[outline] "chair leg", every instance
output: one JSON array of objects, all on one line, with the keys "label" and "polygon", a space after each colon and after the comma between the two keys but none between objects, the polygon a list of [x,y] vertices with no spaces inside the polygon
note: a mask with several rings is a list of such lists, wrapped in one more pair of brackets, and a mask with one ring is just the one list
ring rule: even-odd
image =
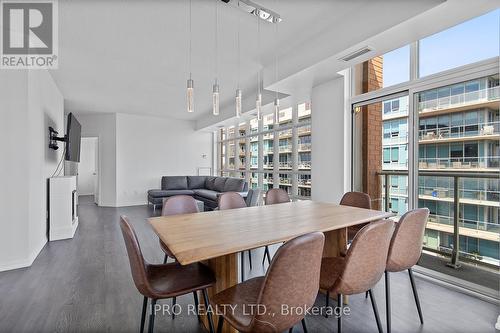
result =
[{"label": "chair leg", "polygon": [[293,333],[293,325],[289,330],[288,332],[291,333]]},{"label": "chair leg", "polygon": [[306,324],[306,321],[304,317],[301,322],[302,323],[303,331],[305,333],[307,333],[308,332]]},{"label": "chair leg", "polygon": [[422,325],[424,323],[423,318],[423,316],[419,299],[418,294],[413,276],[412,269],[410,268],[409,267],[408,271],[412,288],[413,293],[419,316],[419,318]]},{"label": "chair leg", "polygon": [[146,312],[147,308],[148,298],[145,296],[144,296],[142,309],[141,320],[140,333],[143,333],[144,329],[145,321]]},{"label": "chair leg", "polygon": [[223,326],[224,322],[224,320],[223,316],[220,315],[218,319],[217,329],[217,333],[222,333]]},{"label": "chair leg", "polygon": [[155,306],[157,301],[156,299],[152,299],[151,302],[151,311],[149,320],[148,331],[149,333],[153,333],[154,328],[155,312]]},{"label": "chair leg", "polygon": [[248,256],[250,269],[252,269],[252,263],[251,250],[248,250]]},{"label": "chair leg", "polygon": [[241,268],[241,282],[245,281],[245,275],[244,277],[245,273],[244,260],[244,252],[240,252],[241,265],[240,270]]},{"label": "chair leg", "polygon": [[163,262],[163,264],[166,264],[168,259],[168,255],[166,254],[165,254]]},{"label": "chair leg", "polygon": [[198,321],[201,322],[201,318],[199,314],[199,303],[197,291],[193,291],[193,294],[195,306],[197,317],[198,317]]},{"label": "chair leg", "polygon": [[382,325],[380,319],[376,302],[371,289],[369,291],[369,295],[371,300],[372,306],[374,313],[378,329],[379,333],[383,333]]},{"label": "chair leg", "polygon": [[210,305],[207,289],[203,289],[203,294],[205,305],[207,309],[207,314],[209,325],[209,329],[210,333],[215,333],[214,326],[212,315],[208,309],[209,305]]},{"label": "chair leg", "polygon": [[328,313],[330,297],[329,291],[326,292],[325,301],[325,318],[328,318],[329,317]]},{"label": "chair leg", "polygon": [[172,309],[172,313],[171,315],[173,321],[175,319],[175,315],[174,310],[176,303],[176,297],[173,297],[172,300],[172,306],[171,311]]},{"label": "chair leg", "polygon": [[271,260],[270,251],[268,247],[266,247],[267,249],[267,256],[269,266],[271,264]]},{"label": "chair leg", "polygon": [[268,251],[268,246],[265,246],[264,255],[262,261],[262,265],[264,265]]},{"label": "chair leg", "polygon": [[385,286],[386,306],[386,312],[387,332],[390,333],[391,331],[391,306],[390,285],[390,279],[389,272],[385,271]]},{"label": "chair leg", "polygon": [[369,295],[368,291],[366,291],[365,294],[365,299],[367,299]]},{"label": "chair leg", "polygon": [[337,318],[338,333],[341,333],[342,331],[342,318],[343,306],[343,302],[342,295],[339,293],[337,297],[339,311],[338,320]]}]

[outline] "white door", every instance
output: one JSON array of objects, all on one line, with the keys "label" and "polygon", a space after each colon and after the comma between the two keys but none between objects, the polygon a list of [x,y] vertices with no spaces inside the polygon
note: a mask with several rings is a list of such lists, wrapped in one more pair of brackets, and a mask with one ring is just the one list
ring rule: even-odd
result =
[{"label": "white door", "polygon": [[81,149],[80,162],[78,168],[78,195],[94,195],[96,204],[98,200],[98,138],[95,137],[81,138]]}]

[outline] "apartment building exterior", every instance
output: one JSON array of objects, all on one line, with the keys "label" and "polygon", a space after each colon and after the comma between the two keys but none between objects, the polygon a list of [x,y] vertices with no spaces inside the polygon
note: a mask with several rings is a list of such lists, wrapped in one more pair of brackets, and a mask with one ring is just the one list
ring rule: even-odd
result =
[{"label": "apartment building exterior", "polygon": [[[468,175],[458,178],[459,186],[459,211],[460,251],[461,255],[495,265],[499,263],[499,226],[500,197],[499,193],[500,159],[499,74],[424,91],[417,94],[415,103],[418,114],[418,206],[430,208],[430,215],[425,235],[424,243],[425,247],[443,252],[451,252],[453,245],[454,188],[452,173],[459,172]],[[382,108],[382,170],[387,174],[386,179],[389,184],[390,198],[387,204],[383,193],[383,204],[399,216],[408,210],[408,176],[403,173],[408,170],[408,150],[409,96],[404,96],[384,101]]]}]

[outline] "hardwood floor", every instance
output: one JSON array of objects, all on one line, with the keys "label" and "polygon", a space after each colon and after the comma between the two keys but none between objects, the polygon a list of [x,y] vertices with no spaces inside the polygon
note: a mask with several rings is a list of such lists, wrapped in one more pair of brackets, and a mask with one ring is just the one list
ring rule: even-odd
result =
[{"label": "hardwood floor", "polygon": [[[32,267],[0,273],[0,332],[137,332],[139,328],[142,298],[133,285],[123,240],[118,225],[119,214],[123,214],[129,217],[138,234],[144,255],[149,261],[160,263],[163,258],[157,239],[146,220],[153,212],[145,206],[118,208],[100,208],[85,199],[79,207],[80,224],[74,239],[47,243]],[[392,322],[393,332],[495,332],[494,326],[498,312],[497,306],[433,284],[417,277],[416,281],[424,314],[425,324],[420,326],[407,274],[391,274],[392,305],[393,309]],[[362,294],[350,297],[351,315],[344,319],[344,332],[376,332],[377,330],[370,303]],[[199,325],[195,316],[184,312],[173,320],[167,315],[159,315],[155,324],[156,331],[181,332],[205,332]],[[309,332],[336,332],[336,319],[310,315],[307,319]],[[253,270],[246,273],[247,277],[262,275],[264,271],[261,264],[263,250],[253,250]],[[378,302],[379,311],[385,325],[384,284],[380,281],[374,293]],[[193,304],[192,294],[177,299],[185,311],[188,304]],[[324,305],[324,295],[318,295],[317,305]],[[295,327],[294,332],[302,332],[300,324]],[[160,303],[171,304],[169,299]]]}]

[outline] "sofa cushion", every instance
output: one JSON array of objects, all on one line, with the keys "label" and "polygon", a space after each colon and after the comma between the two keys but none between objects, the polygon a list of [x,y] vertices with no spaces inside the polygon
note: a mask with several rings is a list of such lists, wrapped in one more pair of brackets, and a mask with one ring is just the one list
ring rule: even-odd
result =
[{"label": "sofa cushion", "polygon": [[162,178],[162,190],[187,190],[188,188],[187,177],[185,176],[165,176],[163,177]]},{"label": "sofa cushion", "polygon": [[235,192],[239,192],[243,191],[245,181],[244,179],[236,178],[227,178],[227,179],[224,186],[224,191],[222,192],[227,192],[231,191]]},{"label": "sofa cushion", "polygon": [[188,189],[200,189],[205,188],[205,181],[207,177],[205,176],[187,176],[188,185]]},{"label": "sofa cushion", "polygon": [[207,178],[206,176],[205,184],[204,188],[207,189],[211,190],[215,190],[215,179],[218,177],[209,176]]},{"label": "sofa cushion", "polygon": [[190,190],[149,190],[147,195],[153,198],[162,198],[177,195],[194,195],[194,191]]},{"label": "sofa cushion", "polygon": [[217,177],[214,182],[215,186],[214,190],[220,192],[224,192],[224,189],[227,178],[225,177]]},{"label": "sofa cushion", "polygon": [[195,189],[194,191],[195,195],[215,201],[217,200],[217,195],[218,197],[219,192],[213,190],[203,189]]}]

